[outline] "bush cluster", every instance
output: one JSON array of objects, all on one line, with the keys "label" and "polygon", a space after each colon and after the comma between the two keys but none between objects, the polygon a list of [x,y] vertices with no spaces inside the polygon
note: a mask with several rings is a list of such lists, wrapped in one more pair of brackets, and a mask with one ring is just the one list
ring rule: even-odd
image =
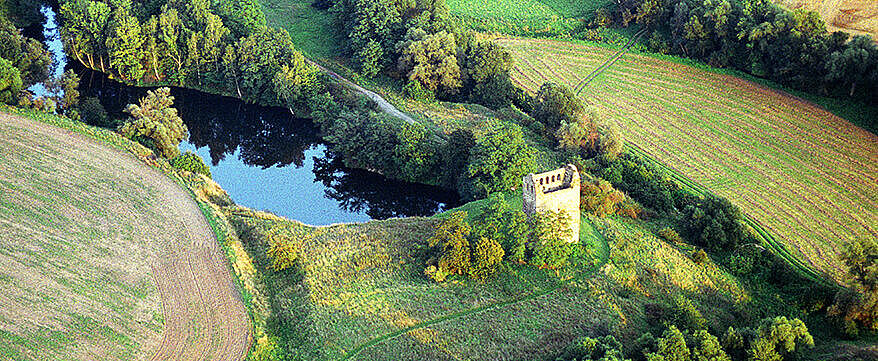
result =
[{"label": "bush cluster", "polygon": [[683,210],[683,218],[681,225],[684,235],[698,245],[713,250],[729,250],[734,249],[743,241],[746,236],[742,213],[739,208],[726,199],[709,195],[693,204],[688,205]]},{"label": "bush cluster", "polygon": [[169,162],[171,166],[177,169],[187,171],[212,177],[209,167],[204,162],[202,158],[193,152],[187,151],[170,160]]},{"label": "bush cluster", "polygon": [[426,275],[437,282],[442,282],[449,275],[468,275],[476,279],[485,279],[496,271],[504,258],[512,262],[527,263],[541,268],[558,269],[565,266],[578,245],[567,242],[570,236],[569,217],[562,212],[542,212],[528,218],[521,210],[513,209],[501,194],[492,194],[487,200],[481,213],[473,215],[472,226],[467,221],[468,214],[464,212],[454,212],[441,222],[428,242],[431,258],[427,262]]},{"label": "bush cluster", "polygon": [[859,335],[861,331],[870,332],[878,332],[878,241],[871,239],[859,239],[848,244],[842,254],[842,258],[848,268],[845,280],[850,288],[839,291],[836,296],[834,304],[829,308],[829,314],[840,321],[846,333],[852,336]]},{"label": "bush cluster", "polygon": [[527,263],[540,267],[555,269],[560,268],[567,264],[569,258],[577,246],[568,242],[570,236],[570,217],[562,212],[541,212],[529,217],[520,209],[513,209],[501,194],[493,194],[487,198],[483,213],[475,217],[473,225],[473,232],[480,237],[495,237],[504,249],[508,259],[515,262]]},{"label": "bush cluster", "polygon": [[533,110],[529,114],[537,121],[530,125],[534,131],[555,140],[559,148],[571,154],[588,158],[600,155],[614,160],[622,152],[623,142],[618,127],[606,121],[604,116],[594,109],[585,107],[582,103],[570,89],[565,86],[546,81],[541,87],[536,98],[531,101]]},{"label": "bush cluster", "polygon": [[359,68],[361,74],[371,78],[382,73],[406,81],[406,94],[420,98],[433,98],[482,104],[495,109],[511,105],[524,92],[512,84],[508,77],[512,66],[512,58],[508,51],[490,41],[478,39],[473,33],[454,24],[444,0],[339,0],[334,2],[316,0],[313,5],[318,8],[326,8],[331,5],[338,24],[347,38],[346,49]]},{"label": "bush cluster", "polygon": [[636,342],[630,355],[632,359],[640,361],[728,361],[735,360],[772,361],[793,360],[798,359],[802,349],[814,347],[814,341],[805,324],[800,319],[791,319],[782,316],[762,319],[756,328],[747,328],[737,329],[730,327],[721,338],[712,334],[704,328],[687,329],[671,324],[662,332],[662,337],[656,338],[650,333],[643,334]]},{"label": "bush cluster", "polygon": [[[622,192],[615,189],[612,184],[603,179],[590,177],[584,174],[580,185],[580,210],[602,217],[615,214],[626,215],[630,215],[626,203],[627,198]],[[636,219],[636,207],[632,217]]]},{"label": "bush cluster", "polygon": [[474,246],[471,246],[470,237],[471,229],[466,220],[467,212],[453,212],[439,224],[433,236],[427,241],[430,247],[438,249],[438,257],[430,260],[425,271],[425,275],[438,282],[443,282],[448,275],[468,275],[476,279],[485,279],[495,272],[497,267],[501,262],[504,256],[504,250],[494,238],[481,237],[476,240]]}]

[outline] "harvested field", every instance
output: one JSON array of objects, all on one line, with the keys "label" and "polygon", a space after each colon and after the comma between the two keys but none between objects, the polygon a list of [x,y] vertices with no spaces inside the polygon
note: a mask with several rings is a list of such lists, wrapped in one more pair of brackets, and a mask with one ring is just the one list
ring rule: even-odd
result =
[{"label": "harvested field", "polygon": [[874,40],[878,41],[878,2],[871,0],[776,0],[777,3],[789,9],[801,9],[812,10],[818,12],[830,31],[842,30],[854,34],[871,35]]},{"label": "harvested field", "polygon": [[5,292],[0,293],[0,359],[27,360],[242,360],[249,346],[249,320],[231,278],[227,263],[207,222],[188,194],[170,179],[127,154],[65,130],[0,112],[0,281]]},{"label": "harvested field", "polygon": [[[878,237],[878,137],[806,101],[732,76],[723,75],[641,55],[628,54],[587,86],[581,98],[604,112],[620,126],[626,139],[696,182],[733,201],[775,235],[781,238],[794,255],[837,280],[845,271],[838,257],[842,245],[857,237]],[[614,52],[604,48],[558,41],[515,39],[497,40],[513,52],[515,60],[514,81],[530,91],[536,91],[544,81],[553,81],[572,87]]]}]

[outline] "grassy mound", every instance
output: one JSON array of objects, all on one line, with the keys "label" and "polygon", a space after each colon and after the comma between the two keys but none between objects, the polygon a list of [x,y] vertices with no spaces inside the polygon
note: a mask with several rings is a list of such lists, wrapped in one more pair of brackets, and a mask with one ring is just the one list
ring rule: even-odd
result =
[{"label": "grassy mound", "polygon": [[[685,307],[695,322],[719,328],[749,320],[752,316],[742,311],[756,300],[740,282],[709,261],[692,262],[689,247],[663,242],[637,220],[582,218],[584,253],[574,257],[572,265],[558,272],[505,262],[499,272],[483,283],[459,276],[439,284],[425,278],[423,248],[439,218],[411,218],[314,228],[268,214],[234,207],[225,209],[265,283],[269,301],[268,332],[280,338],[282,347],[299,359],[465,359],[482,360],[544,356],[559,350],[582,332],[610,332],[632,341],[656,322],[645,313],[646,304],[661,303]],[[273,241],[290,243],[297,254],[295,267],[276,272],[267,253]],[[486,201],[477,201],[458,208],[477,216]]]},{"label": "grassy mound", "polygon": [[[878,214],[878,152],[876,136],[808,102],[744,80],[650,57],[629,54],[590,83],[581,94],[582,99],[600,109],[619,124],[626,139],[645,152],[719,195],[729,198],[785,242],[795,255],[820,270],[836,277],[844,274],[837,253],[841,244],[854,237],[873,237],[877,234]],[[546,80],[572,86],[613,53],[610,49],[573,43],[539,40],[507,39],[499,41],[516,55],[513,79],[528,90],[535,91]]]}]

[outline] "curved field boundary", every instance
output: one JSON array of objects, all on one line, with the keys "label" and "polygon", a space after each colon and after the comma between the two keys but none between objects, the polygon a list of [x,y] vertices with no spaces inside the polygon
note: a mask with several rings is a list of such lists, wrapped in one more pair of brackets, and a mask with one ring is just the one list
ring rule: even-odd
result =
[{"label": "curved field boundary", "polygon": [[636,42],[646,32],[646,28],[643,28],[632,37],[612,56],[580,81],[573,89],[574,93],[578,96],[587,85],[604,71],[616,63],[623,55],[627,53]]},{"label": "curved field boundary", "polygon": [[581,280],[592,275],[609,262],[609,246],[606,239],[589,220],[588,223],[592,226],[593,234],[597,237],[602,249],[600,251],[600,259],[597,265],[591,269],[570,279],[558,282],[546,289],[523,296],[514,298],[504,301],[481,306],[466,310],[453,313],[416,324],[412,326],[382,335],[358,346],[345,355],[341,360],[350,360],[365,350],[380,343],[407,333],[417,329],[426,327],[447,321],[464,317],[477,313],[535,299],[547,295],[572,282]]},{"label": "curved field boundary", "polygon": [[[775,254],[783,259],[804,277],[825,286],[834,287],[838,286],[834,283],[828,281],[829,277],[819,272],[788,251],[785,246],[779,242],[754,218],[744,213],[744,223],[755,231],[757,236],[762,244],[767,247]],[[626,149],[662,169],[675,181],[685,189],[694,194],[702,196],[713,194],[709,189],[693,181],[672,167],[656,160],[646,151],[635,144],[626,144]]]},{"label": "curved field boundary", "polygon": [[[141,250],[149,255],[148,262],[154,289],[160,295],[163,324],[160,344],[149,346],[141,350],[147,360],[243,360],[250,347],[251,333],[250,320],[232,278],[227,260],[205,215],[188,192],[170,177],[140,161],[127,152],[109,145],[120,146],[118,137],[110,132],[99,132],[46,116],[37,116],[44,124],[32,119],[7,114],[0,107],[0,117],[6,123],[33,132],[36,140],[43,139],[65,145],[59,153],[65,159],[78,159],[86,157],[90,165],[121,177],[131,178],[153,190],[148,204],[138,205],[143,212],[158,213],[175,220],[176,224],[166,224],[160,229],[143,231],[142,238],[154,237],[161,232],[169,233],[171,239],[157,239],[154,248]],[[137,216],[148,219],[152,217],[147,213]],[[56,124],[68,129],[58,128],[50,124]]]}]

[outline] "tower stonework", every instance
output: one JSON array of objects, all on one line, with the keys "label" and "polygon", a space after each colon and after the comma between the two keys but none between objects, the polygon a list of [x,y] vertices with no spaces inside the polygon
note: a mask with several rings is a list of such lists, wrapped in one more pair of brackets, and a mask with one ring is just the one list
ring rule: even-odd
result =
[{"label": "tower stonework", "polygon": [[579,242],[580,224],[580,176],[576,166],[569,164],[562,168],[538,174],[529,174],[523,178],[523,205],[524,211],[529,217],[537,212],[550,211],[564,211],[570,218],[572,236],[569,242],[574,243]]}]

